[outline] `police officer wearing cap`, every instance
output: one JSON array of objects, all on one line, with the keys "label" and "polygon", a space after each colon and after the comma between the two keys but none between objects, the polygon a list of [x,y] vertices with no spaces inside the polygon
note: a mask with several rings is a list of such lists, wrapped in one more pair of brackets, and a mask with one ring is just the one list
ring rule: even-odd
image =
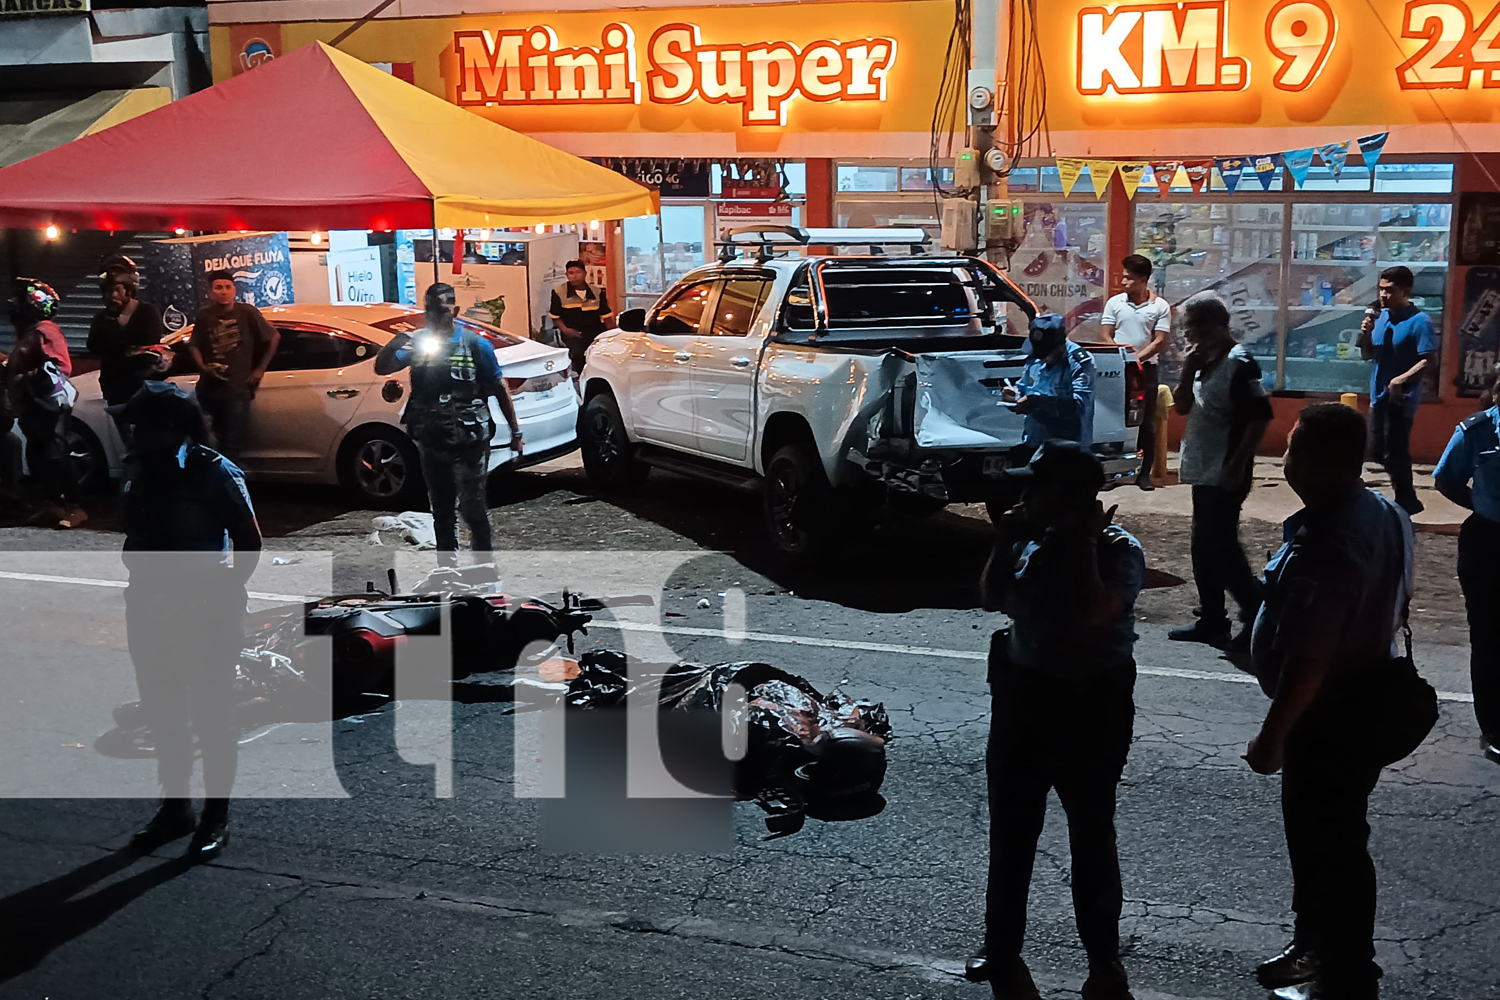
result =
[{"label": "police officer wearing cap", "polygon": [[1451,501],[1472,511],[1459,534],[1457,571],[1465,600],[1471,635],[1471,677],[1475,712],[1482,735],[1482,752],[1491,760],[1500,764],[1500,406],[1492,406],[1470,416],[1458,425],[1432,476],[1439,491]]},{"label": "police officer wearing cap", "polygon": [[425,293],[427,328],[413,336],[399,334],[378,353],[375,365],[376,374],[387,375],[411,367],[411,396],[402,417],[418,447],[433,516],[438,560],[444,566],[457,566],[458,526],[460,516],[470,529],[472,549],[477,553],[492,553],[493,545],[487,498],[490,444],[495,429],[487,400],[494,396],[511,430],[510,448],[518,458],[525,447],[518,420],[493,349],[481,340],[472,329],[457,325],[456,291],[446,283],[434,283]]},{"label": "police officer wearing cap", "polygon": [[556,286],[552,293],[549,314],[556,325],[569,352],[574,376],[578,375],[583,368],[587,348],[608,326],[614,315],[604,289],[595,287],[586,281],[586,270],[582,260],[571,260],[566,265],[567,280]]},{"label": "police officer wearing cap", "polygon": [[983,608],[1007,613],[1012,625],[992,637],[989,665],[993,704],[987,762],[991,826],[985,948],[965,966],[968,979],[988,982],[1001,1000],[1038,1000],[1038,991],[1021,957],[1031,874],[1049,792],[1055,788],[1067,816],[1072,854],[1072,889],[1078,928],[1090,964],[1084,1000],[1130,1000],[1127,976],[1120,959],[1119,922],[1123,900],[1114,821],[1116,791],[1132,739],[1134,711],[1134,605],[1145,581],[1145,559],[1138,541],[1113,522],[1097,497],[1106,480],[1101,462],[1078,442],[1055,439],[1044,442],[1025,468],[1011,473],[1022,484],[1021,502],[999,518],[994,549],[981,581]]},{"label": "police officer wearing cap", "polygon": [[1091,354],[1083,347],[1067,340],[1062,316],[1042,313],[1032,321],[1030,329],[1030,359],[1026,362],[1019,384],[1002,389],[1002,401],[1013,404],[1016,412],[1024,415],[1023,444],[1035,448],[1052,438],[1075,441],[1087,447],[1092,443],[1094,416],[1094,391],[1095,370]]},{"label": "police officer wearing cap", "polygon": [[[263,540],[241,470],[204,444],[208,434],[199,405],[183,389],[166,382],[148,381],[125,403],[108,409],[133,427],[134,449],[127,459],[122,501],[123,559],[130,575],[125,594],[128,646],[135,668],[141,704],[155,741],[162,800],[156,815],[136,837],[135,846],[151,849],[193,832],[187,856],[200,861],[215,857],[226,845],[229,799],[236,774],[238,733],[235,723],[233,683],[239,651],[243,645],[246,584],[258,565]],[[201,820],[196,819],[188,793],[194,755],[194,733],[202,754],[205,799]]]}]

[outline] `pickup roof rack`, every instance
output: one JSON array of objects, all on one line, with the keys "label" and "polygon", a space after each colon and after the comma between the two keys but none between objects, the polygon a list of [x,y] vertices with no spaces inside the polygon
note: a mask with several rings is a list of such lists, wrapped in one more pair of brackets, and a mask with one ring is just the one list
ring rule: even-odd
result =
[{"label": "pickup roof rack", "polygon": [[729,230],[724,241],[714,244],[720,248],[719,261],[733,260],[736,250],[756,249],[758,257],[763,260],[775,255],[778,248],[784,251],[812,245],[831,246],[868,246],[874,254],[880,254],[883,246],[906,246],[914,256],[930,245],[931,239],[926,231],[913,227],[823,228],[807,228],[771,225],[756,225]]}]

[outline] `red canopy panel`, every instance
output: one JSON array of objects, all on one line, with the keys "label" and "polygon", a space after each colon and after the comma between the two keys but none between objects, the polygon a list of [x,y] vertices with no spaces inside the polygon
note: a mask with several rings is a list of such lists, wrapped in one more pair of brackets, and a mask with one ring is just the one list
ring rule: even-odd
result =
[{"label": "red canopy panel", "polygon": [[426,228],[432,224],[432,195],[377,126],[340,73],[318,46],[310,46],[137,118],[38,155],[0,171],[0,226],[32,226],[53,223],[69,228],[170,230],[178,227],[199,230],[371,228]]}]

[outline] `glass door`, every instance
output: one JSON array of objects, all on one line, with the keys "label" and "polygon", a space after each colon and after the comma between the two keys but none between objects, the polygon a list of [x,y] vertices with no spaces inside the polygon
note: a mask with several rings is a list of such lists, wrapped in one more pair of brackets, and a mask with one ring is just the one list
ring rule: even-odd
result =
[{"label": "glass door", "polygon": [[710,215],[708,202],[664,203],[658,216],[629,218],[624,220],[625,308],[650,308],[663,292],[691,270],[707,261],[710,241],[707,234]]}]

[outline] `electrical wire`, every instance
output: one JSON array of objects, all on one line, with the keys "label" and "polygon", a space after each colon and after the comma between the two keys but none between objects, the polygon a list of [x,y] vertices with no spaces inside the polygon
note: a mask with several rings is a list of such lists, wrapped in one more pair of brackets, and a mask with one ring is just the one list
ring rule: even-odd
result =
[{"label": "electrical wire", "polygon": [[[959,112],[967,92],[967,75],[971,56],[972,22],[971,0],[955,0],[953,22],[944,56],[939,85],[932,114],[928,163],[935,208],[941,218],[941,199],[947,192],[941,181],[940,164],[945,157],[951,160],[953,152],[953,137],[960,127]],[[943,139],[945,133],[947,137],[945,150]]]}]

